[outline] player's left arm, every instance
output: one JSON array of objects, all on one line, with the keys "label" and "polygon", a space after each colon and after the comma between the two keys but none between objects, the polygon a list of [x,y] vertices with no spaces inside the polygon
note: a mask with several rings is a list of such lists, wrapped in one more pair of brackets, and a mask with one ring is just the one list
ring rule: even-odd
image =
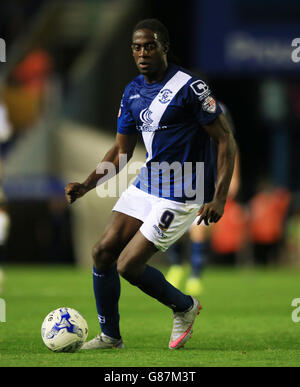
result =
[{"label": "player's left arm", "polygon": [[217,165],[217,178],[214,197],[212,201],[203,205],[200,209],[199,213],[200,217],[197,223],[200,224],[203,219],[206,225],[212,222],[217,222],[222,217],[231,180],[234,168],[236,149],[236,143],[230,126],[224,114],[221,114],[211,123],[203,125],[204,128],[213,139],[217,145],[218,152]]}]

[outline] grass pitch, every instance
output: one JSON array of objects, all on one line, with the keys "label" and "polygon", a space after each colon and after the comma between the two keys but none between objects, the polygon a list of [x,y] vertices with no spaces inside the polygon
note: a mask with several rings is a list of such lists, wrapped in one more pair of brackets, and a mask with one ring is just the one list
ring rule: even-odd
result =
[{"label": "grass pitch", "polygon": [[87,320],[89,327],[89,339],[94,337],[99,331],[95,304],[93,296],[91,272],[73,267],[47,266],[37,267],[9,266],[5,268],[6,279],[4,292],[1,296],[6,302],[6,323],[0,322],[0,367],[6,367],[55,367],[59,366],[84,367],[92,366],[107,367],[192,367],[215,366],[300,366],[300,323],[292,322],[292,313],[295,308],[291,306],[292,300],[300,297],[299,271],[290,269],[207,269],[204,275],[204,293],[200,298],[203,308],[195,323],[193,336],[183,349],[175,351],[167,349],[172,326],[171,311],[126,282],[122,280],[122,287],[120,304],[121,330],[125,345],[125,350],[80,351],[76,353],[53,353],[47,349],[41,339],[40,330],[43,319],[52,310],[62,306],[67,306],[78,310]]}]

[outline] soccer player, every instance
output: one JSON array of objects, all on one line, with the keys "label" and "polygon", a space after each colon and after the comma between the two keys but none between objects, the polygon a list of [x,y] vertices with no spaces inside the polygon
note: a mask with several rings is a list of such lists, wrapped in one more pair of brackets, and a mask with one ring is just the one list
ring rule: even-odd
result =
[{"label": "soccer player", "polygon": [[173,310],[173,327],[169,343],[170,350],[182,347],[191,336],[193,324],[201,306],[197,299],[183,293],[169,283],[161,272],[146,263],[158,250],[166,251],[171,244],[181,237],[199,213],[199,225],[202,220],[207,224],[218,221],[222,216],[233,169],[236,146],[230,127],[206,84],[188,71],[168,62],[169,35],[165,26],[156,19],[145,19],[135,26],[132,37],[132,54],[140,74],[125,88],[120,107],[115,144],[106,154],[96,170],[82,183],[69,183],[65,188],[67,200],[71,203],[85,194],[108,177],[109,164],[119,173],[121,157],[131,158],[137,141],[137,135],[141,133],[147,152],[147,158],[135,182],[124,191],[114,207],[108,224],[101,238],[93,248],[93,285],[101,333],[84,345],[82,349],[123,348],[123,342],[120,333],[118,303],[120,295],[120,285],[119,274],[133,285]]}]

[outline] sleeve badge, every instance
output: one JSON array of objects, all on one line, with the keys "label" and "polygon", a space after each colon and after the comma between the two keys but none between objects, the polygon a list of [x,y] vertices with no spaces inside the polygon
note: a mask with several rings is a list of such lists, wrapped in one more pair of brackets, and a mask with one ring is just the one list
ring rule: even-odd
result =
[{"label": "sleeve badge", "polygon": [[217,108],[216,102],[214,98],[210,96],[207,96],[202,104],[202,108],[203,110],[208,112],[209,113],[215,113]]}]

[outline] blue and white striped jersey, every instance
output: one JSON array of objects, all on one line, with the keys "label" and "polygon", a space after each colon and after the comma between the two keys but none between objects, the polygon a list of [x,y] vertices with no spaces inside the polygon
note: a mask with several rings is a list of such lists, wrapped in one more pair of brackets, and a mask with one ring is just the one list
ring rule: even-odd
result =
[{"label": "blue and white striped jersey", "polygon": [[185,69],[173,64],[169,64],[165,77],[160,83],[147,84],[143,75],[139,75],[126,86],[122,99],[118,119],[117,132],[123,134],[141,133],[147,152],[146,161],[134,183],[136,187],[153,195],[180,202],[189,202],[194,201],[197,193],[201,192],[199,202],[211,202],[214,193],[216,174],[216,160],[217,154],[215,144],[203,127],[203,125],[212,122],[222,111],[219,105],[213,97],[207,84]]}]

